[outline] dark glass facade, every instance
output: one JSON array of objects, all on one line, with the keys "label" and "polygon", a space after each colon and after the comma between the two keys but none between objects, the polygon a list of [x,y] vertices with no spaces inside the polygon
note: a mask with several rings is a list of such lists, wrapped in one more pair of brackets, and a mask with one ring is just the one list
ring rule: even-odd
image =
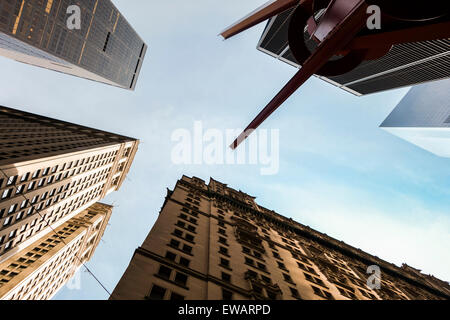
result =
[{"label": "dark glass facade", "polygon": [[[7,56],[19,61],[93,80],[124,88],[134,90],[145,55],[147,46],[113,4],[108,0],[0,0],[0,54]],[[67,22],[74,12],[67,13],[67,8],[73,5],[80,7],[80,29],[69,30]]]},{"label": "dark glass facade", "polygon": [[[378,60],[365,61],[352,71],[341,75],[328,78],[324,77],[320,78],[357,95],[362,95],[416,84],[450,77],[450,39],[438,40],[394,45],[388,54]],[[290,51],[288,43],[288,30],[292,9],[290,9],[269,20],[258,44],[258,49],[296,67],[300,67]]]}]

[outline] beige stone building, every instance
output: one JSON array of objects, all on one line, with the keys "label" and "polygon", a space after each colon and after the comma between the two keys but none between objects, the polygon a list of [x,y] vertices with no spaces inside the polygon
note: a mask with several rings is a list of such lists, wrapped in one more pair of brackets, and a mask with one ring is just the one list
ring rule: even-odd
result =
[{"label": "beige stone building", "polygon": [[[302,299],[314,300],[339,299],[371,300],[384,299],[450,299],[450,287],[448,283],[427,275],[407,265],[398,267],[258,205],[253,197],[212,179],[207,186],[202,179],[183,176],[177,183],[173,191],[169,190],[157,221],[142,245],[135,252],[129,265],[109,299],[196,299],[200,300],[257,299],[281,299],[285,300]],[[377,274],[373,269],[380,268]]]},{"label": "beige stone building", "polygon": [[0,263],[0,300],[44,300],[51,299],[57,292],[77,271],[81,266],[91,258],[105,230],[112,212],[112,207],[106,204],[96,203],[78,214],[51,232],[45,235],[24,249]]},{"label": "beige stone building", "polygon": [[37,241],[96,203],[112,192],[119,189],[129,170],[138,147],[139,140],[106,132],[9,108],[0,106],[0,263],[21,252]]}]

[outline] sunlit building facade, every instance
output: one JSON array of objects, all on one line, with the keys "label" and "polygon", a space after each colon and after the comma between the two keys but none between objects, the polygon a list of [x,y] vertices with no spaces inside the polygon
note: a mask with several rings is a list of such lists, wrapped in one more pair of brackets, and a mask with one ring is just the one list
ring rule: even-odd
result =
[{"label": "sunlit building facade", "polygon": [[49,300],[69,281],[85,262],[89,261],[98,245],[105,230],[112,212],[112,207],[101,203],[95,203],[55,229],[1,263],[0,264],[0,300]]},{"label": "sunlit building facade", "polygon": [[[110,0],[79,0],[75,1],[55,0],[9,0],[0,2],[0,55],[25,63],[37,66],[131,90],[135,88],[146,52],[147,46]],[[74,20],[79,12],[79,29]],[[76,6],[80,12],[75,11],[69,6]]]},{"label": "sunlit building facade", "polygon": [[102,199],[110,193],[120,188],[130,168],[138,147],[139,141],[135,139],[38,115],[0,106],[0,191],[0,263],[26,248],[33,243]]},{"label": "sunlit building facade", "polygon": [[[158,218],[143,244],[135,251],[128,267],[111,295],[110,300],[132,299],[197,300],[321,300],[442,299],[450,299],[450,287],[448,283],[422,273],[418,270],[406,265],[398,267],[265,208],[255,203],[255,198],[241,191],[235,190],[213,179],[207,185],[202,179],[183,176],[177,183],[174,190],[169,190]],[[377,274],[372,272],[373,266],[378,266],[381,272]]]}]

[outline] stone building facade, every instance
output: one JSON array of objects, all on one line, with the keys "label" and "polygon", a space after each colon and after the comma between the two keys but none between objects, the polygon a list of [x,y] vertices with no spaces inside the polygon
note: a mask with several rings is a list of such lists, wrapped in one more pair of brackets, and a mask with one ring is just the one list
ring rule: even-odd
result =
[{"label": "stone building facade", "polygon": [[[241,191],[237,191],[220,182],[211,179],[208,185],[201,179],[183,176],[177,183],[173,191],[169,190],[157,221],[142,245],[135,252],[129,265],[109,299],[179,299],[212,300],[281,299],[286,300],[299,299],[318,300],[345,299],[364,300],[397,299],[449,299],[450,287],[448,283],[420,273],[420,271],[406,265],[398,267],[258,205],[253,197]],[[367,272],[369,266],[378,266],[381,272],[378,276]],[[380,290],[374,286],[380,283]]]},{"label": "stone building facade", "polygon": [[130,168],[138,148],[139,141],[135,139],[42,116],[18,110],[0,106],[0,263],[25,248],[103,198],[110,193],[120,188]]}]

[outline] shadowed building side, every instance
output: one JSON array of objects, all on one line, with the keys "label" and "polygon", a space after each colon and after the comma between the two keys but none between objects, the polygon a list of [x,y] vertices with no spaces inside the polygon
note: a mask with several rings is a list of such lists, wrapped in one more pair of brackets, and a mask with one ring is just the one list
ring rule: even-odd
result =
[{"label": "shadowed building side", "polygon": [[[147,46],[110,0],[79,0],[74,3],[61,0],[45,0],[41,1],[25,0],[0,1],[0,55],[28,64],[131,90],[135,88],[146,52]],[[80,10],[80,29],[68,29],[68,21],[75,12],[68,10],[70,5],[76,5]]]}]

